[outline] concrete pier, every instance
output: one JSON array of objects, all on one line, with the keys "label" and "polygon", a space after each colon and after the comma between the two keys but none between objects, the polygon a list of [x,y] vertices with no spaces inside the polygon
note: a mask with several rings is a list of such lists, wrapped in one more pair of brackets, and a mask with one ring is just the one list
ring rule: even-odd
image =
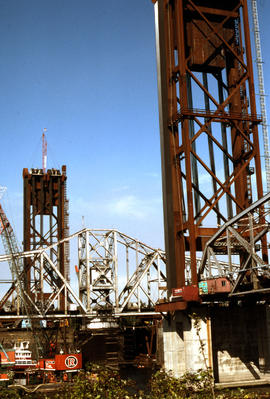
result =
[{"label": "concrete pier", "polygon": [[[195,319],[191,317],[185,312],[178,311],[169,319],[164,319],[158,335],[158,361],[162,363],[164,368],[167,372],[171,372],[174,376],[179,377],[188,371],[196,371],[199,369],[204,369],[211,366],[211,345],[208,344],[208,329],[209,321],[206,314],[206,309],[199,309],[200,313],[197,329],[195,326]],[[197,309],[196,314],[198,315]]]},{"label": "concrete pier", "polygon": [[225,307],[214,307],[203,306],[194,308],[187,311],[177,311],[167,319],[164,319],[159,329],[157,338],[158,342],[158,360],[167,372],[171,371],[174,376],[178,377],[187,372],[210,367],[213,371],[216,383],[224,383],[246,381],[270,380],[270,308],[266,305],[257,305],[241,306],[236,305]]}]

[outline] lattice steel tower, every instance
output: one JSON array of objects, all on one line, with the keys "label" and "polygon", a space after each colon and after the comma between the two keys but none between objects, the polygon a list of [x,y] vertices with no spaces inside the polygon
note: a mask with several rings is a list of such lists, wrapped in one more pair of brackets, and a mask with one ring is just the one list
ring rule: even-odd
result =
[{"label": "lattice steel tower", "polygon": [[[160,120],[166,250],[167,254],[167,275],[169,288],[180,287],[186,284],[197,284],[196,258],[199,252],[203,251],[205,244],[218,230],[221,225],[245,209],[253,202],[263,196],[258,128],[261,118],[257,115],[256,108],[247,0],[156,0],[155,5]],[[261,251],[263,260],[268,263],[266,237],[263,231],[256,239]],[[234,254],[239,255],[240,265],[246,261],[240,248],[234,248]],[[190,271],[185,259],[186,254],[190,255]],[[263,225],[263,215],[259,223]]]},{"label": "lattice steel tower", "polygon": [[[52,245],[61,240],[69,235],[68,226],[68,202],[66,196],[66,166],[62,166],[62,171],[54,169],[50,169],[45,173],[40,169],[23,169],[24,191],[24,230],[23,247],[24,251],[34,250]],[[62,283],[46,262],[42,265],[34,259],[25,258],[25,288],[31,298],[36,301],[43,300],[46,308],[46,299],[56,307],[63,311],[65,304],[63,289],[60,293]],[[50,259],[55,264],[62,275],[69,281],[69,248],[68,244],[64,243],[60,245],[58,252],[52,248],[50,252]],[[46,286],[42,287],[41,268],[44,268],[46,276],[45,282]]]}]

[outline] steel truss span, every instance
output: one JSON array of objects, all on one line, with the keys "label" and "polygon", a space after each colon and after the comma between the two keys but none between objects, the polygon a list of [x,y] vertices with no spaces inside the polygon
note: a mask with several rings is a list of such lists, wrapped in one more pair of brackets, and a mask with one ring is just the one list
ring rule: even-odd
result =
[{"label": "steel truss span", "polygon": [[[203,280],[207,278],[227,277],[230,284],[229,298],[237,297],[243,297],[243,295],[258,294],[261,296],[270,293],[270,265],[263,260],[260,244],[260,238],[269,232],[270,226],[268,222],[260,225],[261,211],[261,206],[269,201],[270,197],[270,192],[268,194],[234,217],[224,224],[206,244],[200,263],[198,276],[199,280]],[[237,265],[233,264],[234,254],[238,254],[240,250],[245,261]],[[225,257],[227,261],[226,268],[219,260]],[[264,215],[266,220],[269,218],[269,211]]]},{"label": "steel truss span", "polygon": [[[94,317],[102,315],[113,316],[140,314],[153,314],[157,302],[165,299],[167,295],[165,272],[165,254],[163,250],[153,248],[138,240],[128,236],[116,230],[96,229],[84,229],[49,246],[35,250],[5,255],[0,255],[0,262],[18,261],[24,260],[33,265],[38,265],[28,290],[21,291],[18,297],[13,298],[14,310],[17,309],[17,317],[44,318],[54,314],[69,315],[72,311],[80,317],[84,315],[90,317]],[[58,253],[63,244],[70,243],[76,239],[78,243],[78,262],[76,268],[76,272],[78,280],[78,291],[73,289],[69,281],[61,272],[58,264],[53,261],[50,256],[51,252]],[[1,312],[9,297],[5,293],[0,302],[0,310]],[[17,278],[22,279],[24,272],[10,281],[11,287],[17,285]],[[63,304],[58,301],[59,295],[63,295]],[[21,307],[15,306],[19,303]],[[10,317],[16,319],[15,315]],[[24,314],[26,308],[28,312]]]},{"label": "steel truss span", "polygon": [[[189,284],[198,285],[197,259],[208,247],[208,253],[215,248],[205,244],[218,232],[220,228],[263,197],[263,192],[258,129],[261,118],[256,108],[247,0],[202,1],[198,0],[156,0],[155,8],[158,80],[164,204],[165,238],[167,262],[168,289],[185,286],[189,267],[186,261],[186,255],[190,256],[190,273]],[[256,210],[257,216],[246,217],[234,225],[234,234],[228,226],[228,241],[242,233],[244,223],[247,232],[251,227],[254,233],[245,233],[245,242],[239,240],[233,251],[235,262],[239,264],[242,271],[251,267],[256,268],[257,262],[268,265],[267,232],[263,204]],[[260,253],[259,258],[247,255],[247,244]],[[255,236],[257,245],[252,245]],[[260,288],[259,282],[253,286]]]}]

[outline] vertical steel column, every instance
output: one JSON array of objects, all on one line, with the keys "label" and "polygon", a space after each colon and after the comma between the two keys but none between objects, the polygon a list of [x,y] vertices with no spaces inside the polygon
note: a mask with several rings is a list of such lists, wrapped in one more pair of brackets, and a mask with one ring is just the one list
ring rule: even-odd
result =
[{"label": "vertical steel column", "polygon": [[115,230],[113,233],[113,266],[114,264],[113,271],[114,288],[115,296],[115,311],[118,312],[119,308],[119,296],[118,277],[118,248],[117,233]]},{"label": "vertical steel column", "polygon": [[167,273],[168,289],[178,286],[184,285],[185,281],[184,270],[183,266],[185,262],[185,250],[184,235],[178,235],[179,228],[184,214],[182,206],[181,178],[179,169],[173,149],[178,141],[178,130],[168,126],[169,114],[169,104],[172,108],[172,99],[169,100],[171,89],[169,92],[170,80],[168,67],[169,53],[169,47],[168,22],[170,22],[170,17],[167,13],[162,1],[157,1],[155,5],[156,41],[159,103],[159,113],[161,152],[162,164],[162,178],[164,213],[165,244],[167,256]]},{"label": "vertical steel column", "polygon": [[86,273],[86,294],[87,298],[86,302],[87,306],[87,311],[90,312],[91,306],[91,297],[92,277],[90,279],[90,262],[89,243],[89,231],[86,231],[85,234],[85,253],[86,257],[85,261]]},{"label": "vertical steel column", "polygon": [[[27,177],[25,176],[28,176],[28,170],[24,168],[23,172],[24,182],[24,190],[23,211],[23,215],[24,219],[23,224],[23,245],[24,251],[26,247],[28,250],[31,248],[30,239],[30,214],[31,192],[31,187],[29,187],[29,181]],[[25,271],[24,278],[24,288],[26,292],[30,292],[30,268],[31,262],[30,260],[26,258],[24,262]]]}]

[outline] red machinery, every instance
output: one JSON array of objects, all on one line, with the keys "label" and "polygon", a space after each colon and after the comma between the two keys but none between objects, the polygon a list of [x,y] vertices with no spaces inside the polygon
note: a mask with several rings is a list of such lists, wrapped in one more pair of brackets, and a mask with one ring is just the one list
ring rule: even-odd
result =
[{"label": "red machinery", "polygon": [[76,372],[82,369],[82,353],[56,354],[52,358],[42,359],[42,358],[37,361],[32,358],[32,352],[29,348],[29,341],[25,341],[14,346],[14,349],[5,350],[1,345],[0,356],[0,381],[4,381],[9,380],[8,372],[11,371],[25,377],[30,375],[39,375],[44,380],[48,379],[48,382],[55,382],[57,378],[64,381],[65,379],[66,373]]}]

